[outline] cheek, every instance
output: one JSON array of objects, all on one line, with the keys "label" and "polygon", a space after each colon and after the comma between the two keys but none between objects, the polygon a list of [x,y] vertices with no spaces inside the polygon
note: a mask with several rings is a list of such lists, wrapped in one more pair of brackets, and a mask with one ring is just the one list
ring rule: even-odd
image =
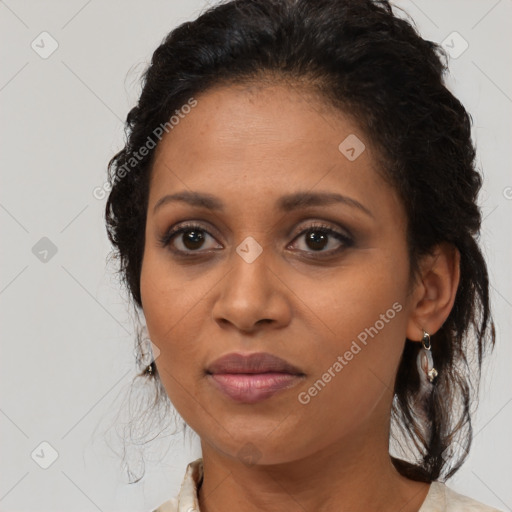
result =
[{"label": "cheek", "polygon": [[324,345],[336,350],[348,349],[352,340],[359,340],[364,343],[365,339],[393,340],[405,332],[405,314],[407,294],[407,278],[405,274],[406,262],[402,261],[399,254],[392,258],[386,259],[369,252],[358,256],[358,265],[348,265],[331,274],[328,279],[317,279],[313,288],[310,279],[294,279],[293,290],[303,300],[306,307],[312,314],[311,319],[318,328],[319,335],[330,341]]},{"label": "cheek", "polygon": [[[373,265],[369,257],[365,265],[343,269],[333,279],[334,285],[315,288],[315,293],[309,292],[309,304],[320,320],[313,319],[318,328],[315,346],[311,351],[313,374],[302,389],[305,393],[303,402],[309,402],[313,411],[325,420],[327,414],[336,425],[360,421],[362,416],[373,409],[382,397],[392,389],[404,343],[407,324],[407,289],[406,260],[402,261],[398,254],[394,259],[379,258]],[[340,414],[340,410],[330,410],[329,403],[333,403],[344,409],[352,411],[350,415]],[[298,292],[305,294],[305,289]]]},{"label": "cheek", "polygon": [[200,303],[208,288],[208,278],[198,279],[185,278],[185,274],[177,265],[173,264],[169,256],[163,251],[156,249],[148,249],[145,253],[141,271],[141,278],[140,282],[142,303],[144,313],[150,333],[154,338],[154,342],[159,341],[164,347],[167,343],[167,338],[172,339],[174,331],[179,331],[189,320],[189,314],[194,314],[194,310]]},{"label": "cheek", "polygon": [[205,339],[201,334],[209,318],[206,306],[208,294],[217,280],[211,280],[206,276],[200,279],[185,279],[183,273],[164,256],[148,251],[145,255],[141,271],[141,294],[143,309],[149,336],[160,352],[156,360],[156,365],[165,388],[172,402],[178,406],[187,396],[186,390],[192,391],[192,383],[202,377],[205,361],[201,346],[193,340]]},{"label": "cheek", "polygon": [[[395,288],[392,282],[380,283],[373,281],[374,287],[353,289],[350,293],[338,291],[339,298],[336,306],[325,300],[322,319],[332,326],[329,332],[318,341],[318,348],[311,353],[313,372],[298,392],[297,399],[302,409],[301,416],[308,419],[302,423],[305,439],[315,439],[319,430],[326,441],[357,430],[371,417],[385,418],[389,412],[396,373],[405,341],[406,317],[403,291]],[[320,444],[324,441],[314,441]]]},{"label": "cheek", "polygon": [[205,363],[199,345],[193,341],[200,339],[200,333],[207,318],[204,298],[215,283],[205,276],[195,278],[174,262],[167,250],[155,246],[155,241],[148,236],[149,227],[146,227],[146,243],[140,278],[141,300],[149,337],[160,353],[155,361],[159,376],[169,398],[179,413],[189,424],[199,412],[190,408],[194,403],[197,407],[197,401],[190,398],[195,396],[195,383],[201,378]]}]

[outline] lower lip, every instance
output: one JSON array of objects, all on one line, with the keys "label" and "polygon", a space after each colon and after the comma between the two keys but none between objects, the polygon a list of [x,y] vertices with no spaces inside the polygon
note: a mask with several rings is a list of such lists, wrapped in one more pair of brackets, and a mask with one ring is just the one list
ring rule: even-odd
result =
[{"label": "lower lip", "polygon": [[265,373],[261,374],[209,374],[210,379],[215,386],[226,395],[235,401],[247,403],[255,403],[267,399],[279,391],[290,388],[302,380],[302,376],[285,373]]}]

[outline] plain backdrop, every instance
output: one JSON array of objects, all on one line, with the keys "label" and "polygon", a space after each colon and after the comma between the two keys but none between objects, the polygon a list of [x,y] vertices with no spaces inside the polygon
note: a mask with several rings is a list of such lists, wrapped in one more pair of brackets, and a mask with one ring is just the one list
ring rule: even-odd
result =
[{"label": "plain backdrop", "polygon": [[[0,310],[2,327],[0,424],[1,434],[0,511],[147,511],[177,494],[187,463],[200,455],[197,437],[186,443],[181,435],[160,440],[148,451],[145,478],[129,486],[119,459],[104,441],[103,423],[120,405],[118,396],[126,391],[135,373],[133,322],[123,293],[106,261],[110,248],[105,232],[103,215],[105,200],[94,197],[93,190],[105,183],[107,162],[123,143],[123,120],[140,92],[139,77],[162,38],[175,26],[198,15],[208,4],[199,0],[138,1],[74,0],[66,1],[0,0],[0,89],[2,186],[0,196],[1,249]],[[511,340],[512,324],[511,245],[512,181],[510,159],[512,96],[510,20],[512,16],[512,0],[396,1],[413,17],[423,37],[438,42],[447,41],[452,54],[448,84],[472,114],[479,165],[486,177],[480,200],[484,218],[481,242],[490,267],[493,305],[497,327],[497,348],[483,372],[480,409],[475,419],[475,441],[468,460],[449,484],[456,490],[503,510],[512,510],[512,443],[510,432],[512,413]]]}]

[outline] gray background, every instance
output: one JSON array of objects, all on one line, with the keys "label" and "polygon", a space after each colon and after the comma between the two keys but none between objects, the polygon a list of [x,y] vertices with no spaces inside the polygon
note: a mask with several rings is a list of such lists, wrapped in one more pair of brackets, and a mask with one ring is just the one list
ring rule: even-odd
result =
[{"label": "gray background", "polygon": [[[187,462],[200,455],[196,435],[189,444],[178,434],[169,449],[169,437],[147,449],[146,477],[137,484],[127,485],[119,460],[104,441],[105,422],[120,406],[120,395],[126,392],[135,371],[133,352],[133,323],[122,292],[106,261],[110,249],[105,233],[103,215],[105,199],[97,200],[92,191],[105,183],[107,161],[123,144],[123,120],[140,92],[138,77],[163,37],[179,23],[196,17],[206,4],[200,0],[136,1],[74,0],[66,1],[0,1],[0,50],[1,168],[0,221],[2,230],[0,292],[2,336],[0,421],[1,441],[0,509],[32,511],[78,510],[146,511],[177,494]],[[512,417],[511,355],[512,309],[510,216],[512,209],[512,182],[509,159],[512,115],[511,38],[512,0],[413,1],[398,2],[415,20],[423,37],[452,46],[449,85],[473,115],[479,165],[484,169],[485,183],[480,199],[484,215],[482,243],[490,268],[497,333],[497,350],[485,369],[473,447],[468,461],[449,484],[455,489],[503,510],[512,510],[510,426]],[[59,46],[47,59],[40,56],[51,49],[52,39],[39,35],[46,30]],[[39,465],[51,462],[52,449],[59,457],[45,470]]]}]

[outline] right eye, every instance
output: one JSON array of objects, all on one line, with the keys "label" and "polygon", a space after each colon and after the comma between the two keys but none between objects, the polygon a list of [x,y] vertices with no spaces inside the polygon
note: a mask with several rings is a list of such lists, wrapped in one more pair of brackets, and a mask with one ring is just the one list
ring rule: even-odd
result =
[{"label": "right eye", "polygon": [[[204,247],[205,242],[209,237],[214,240],[213,236],[201,226],[197,224],[181,224],[167,231],[159,240],[162,247],[173,246],[169,248],[173,251],[180,254],[186,256],[192,253],[202,252],[198,250]],[[217,246],[204,249],[206,250],[223,248],[217,244]]]}]

